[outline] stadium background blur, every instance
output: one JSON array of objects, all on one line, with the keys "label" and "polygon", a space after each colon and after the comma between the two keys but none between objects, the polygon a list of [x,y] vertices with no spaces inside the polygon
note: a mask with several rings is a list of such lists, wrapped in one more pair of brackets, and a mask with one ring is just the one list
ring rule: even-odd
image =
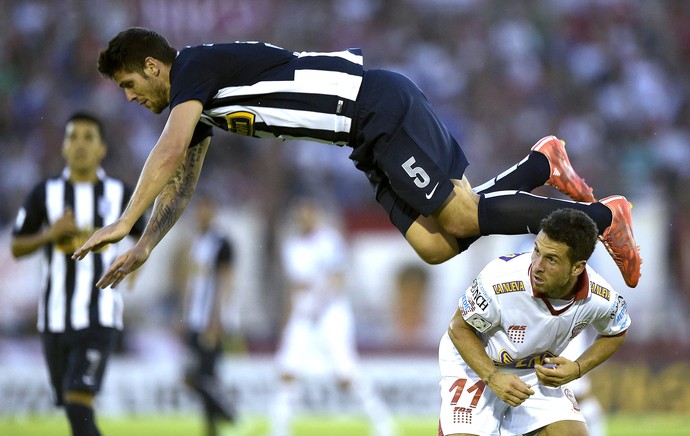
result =
[{"label": "stadium background blur", "polygon": [[[75,110],[91,110],[107,121],[106,134],[109,150],[104,169],[133,184],[166,119],[127,102],[119,88],[99,76],[95,66],[97,52],[117,32],[135,24],[162,32],[174,46],[238,40],[263,40],[293,50],[331,51],[351,47],[363,47],[366,68],[390,68],[407,74],[422,88],[469,155],[468,178],[476,185],[525,156],[530,146],[547,133],[565,138],[574,167],[594,188],[597,198],[621,192],[632,201],[636,235],[645,261],[639,287],[627,289],[613,263],[600,246],[591,262],[628,298],[633,324],[627,344],[614,359],[592,373],[596,392],[608,413],[667,412],[690,413],[690,325],[686,319],[690,302],[690,132],[690,3],[678,1],[610,0],[532,0],[521,2],[470,0],[141,0],[2,0],[0,19],[0,243],[8,248],[12,221],[28,190],[40,179],[61,171],[60,149],[65,118]],[[484,237],[467,252],[440,266],[422,266],[375,202],[366,178],[354,169],[346,149],[311,143],[249,139],[216,131],[199,187],[214,194],[223,205],[224,227],[238,245],[237,311],[243,338],[232,341],[222,376],[241,410],[261,415],[273,376],[271,359],[285,302],[275,248],[287,206],[293,197],[307,191],[323,199],[352,244],[349,286],[355,307],[364,367],[397,414],[435,416],[437,409],[436,345],[454,309],[458,294],[488,259],[525,244],[521,237]],[[183,412],[194,406],[178,383],[181,349],[175,337],[171,306],[177,291],[173,261],[188,224],[184,216],[141,270],[131,292],[125,291],[126,334],[119,354],[108,372],[99,410],[105,415]],[[15,261],[5,247],[0,257],[0,416],[53,413],[41,362],[35,323],[39,287],[36,257]],[[396,286],[396,274],[409,265],[425,267],[430,278],[418,297],[419,333],[413,342],[395,337],[404,304]],[[311,392],[311,408],[340,411],[344,406],[325,388]]]}]

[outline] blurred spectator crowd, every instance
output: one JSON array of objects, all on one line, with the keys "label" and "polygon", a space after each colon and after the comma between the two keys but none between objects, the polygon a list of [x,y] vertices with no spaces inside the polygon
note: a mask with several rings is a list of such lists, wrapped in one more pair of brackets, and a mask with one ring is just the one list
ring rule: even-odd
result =
[{"label": "blurred spectator crowd", "polygon": [[[515,2],[496,0],[218,0],[3,0],[0,18],[0,138],[3,154],[0,164],[0,227],[9,225],[29,189],[41,178],[59,173],[62,167],[60,152],[64,121],[74,110],[91,110],[106,121],[106,137],[110,146],[104,169],[133,184],[166,119],[128,103],[116,85],[100,77],[95,66],[97,53],[115,33],[129,26],[147,26],[164,34],[174,46],[238,40],[263,40],[289,49],[323,51],[362,47],[367,68],[390,68],[407,74],[422,88],[462,144],[471,162],[467,177],[476,185],[524,157],[532,144],[548,133],[565,138],[574,165],[593,187],[598,198],[620,192],[632,200],[648,196],[662,197],[672,222],[659,224],[660,233],[672,232],[669,257],[679,288],[690,297],[690,259],[681,248],[690,244],[690,190],[684,188],[690,180],[690,2],[673,1],[617,0],[531,0]],[[251,140],[217,132],[200,185],[213,193],[225,204],[256,204],[270,221],[293,195],[305,189],[319,189],[332,194],[344,211],[362,211],[377,207],[364,176],[352,169],[345,148],[334,153],[331,146]]]}]

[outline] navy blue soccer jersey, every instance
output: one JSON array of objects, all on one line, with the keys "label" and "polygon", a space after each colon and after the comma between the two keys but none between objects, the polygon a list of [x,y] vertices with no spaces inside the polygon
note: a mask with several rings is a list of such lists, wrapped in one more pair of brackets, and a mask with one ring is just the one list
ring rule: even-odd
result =
[{"label": "navy blue soccer jersey", "polygon": [[213,44],[188,47],[180,51],[171,68],[170,108],[189,100],[200,100],[203,105],[203,111],[192,141],[192,146],[211,134],[212,125],[242,135],[262,138],[301,139],[344,145],[349,141],[355,102],[362,82],[363,70],[363,59],[359,48],[336,52],[292,52],[269,44],[257,42],[237,42],[224,44]]}]

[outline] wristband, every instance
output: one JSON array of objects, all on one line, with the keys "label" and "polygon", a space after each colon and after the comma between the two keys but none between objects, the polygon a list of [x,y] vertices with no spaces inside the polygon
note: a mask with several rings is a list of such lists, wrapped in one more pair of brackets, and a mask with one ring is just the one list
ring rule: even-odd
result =
[{"label": "wristband", "polygon": [[579,379],[581,376],[581,369],[580,365],[578,361],[574,361],[574,363],[576,363],[578,367],[578,374],[577,378]]}]

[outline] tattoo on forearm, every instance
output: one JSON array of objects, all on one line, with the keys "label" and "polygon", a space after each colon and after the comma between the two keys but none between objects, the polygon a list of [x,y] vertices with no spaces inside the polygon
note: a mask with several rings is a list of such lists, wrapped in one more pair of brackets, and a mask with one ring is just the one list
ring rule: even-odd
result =
[{"label": "tattoo on forearm", "polygon": [[183,213],[195,189],[208,142],[203,143],[189,148],[184,161],[177,169],[174,175],[166,185],[156,199],[151,216],[145,232],[156,245],[174,225]]}]

